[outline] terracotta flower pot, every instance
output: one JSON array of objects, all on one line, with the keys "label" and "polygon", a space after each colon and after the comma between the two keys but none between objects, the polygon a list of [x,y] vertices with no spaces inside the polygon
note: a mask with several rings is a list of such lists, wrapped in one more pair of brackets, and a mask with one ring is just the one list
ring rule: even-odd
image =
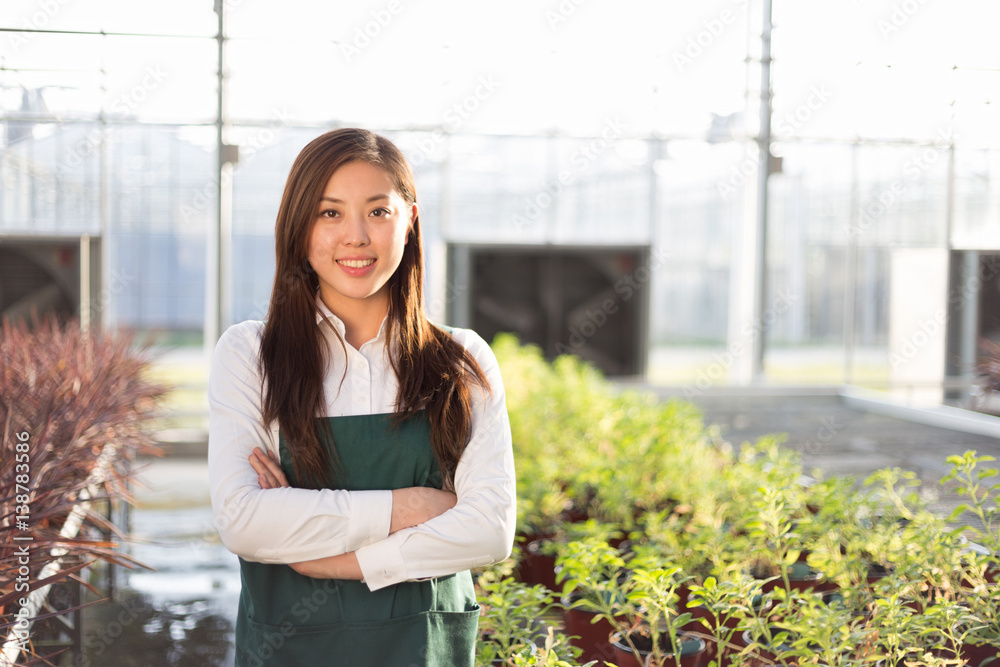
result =
[{"label": "terracotta flower pot", "polygon": [[[646,633],[636,631],[629,634],[629,638],[636,647],[638,654],[629,646],[621,632],[614,633],[611,638],[611,644],[613,651],[612,661],[620,667],[645,667],[652,650],[652,638]],[[702,659],[706,652],[706,642],[702,639],[691,636],[681,632],[678,637],[680,645],[680,667],[701,667]],[[650,667],[669,667],[677,664],[670,643],[669,635],[661,633],[659,639],[659,647],[664,655],[662,662],[656,665],[650,663]]]},{"label": "terracotta flower pot", "polygon": [[[583,650],[578,660],[583,663],[593,660],[601,661],[612,660],[612,654],[609,637],[616,629],[605,619],[601,619],[594,622],[595,613],[579,608],[572,609],[566,608],[563,612],[563,631],[570,639],[571,644]],[[563,603],[569,605],[564,598]]]},{"label": "terracotta flower pot", "polygon": [[518,577],[524,583],[531,585],[541,584],[554,591],[559,590],[555,578],[555,556],[543,553],[543,546],[552,542],[550,538],[541,538],[526,543],[524,550],[524,555],[518,566]]},{"label": "terracotta flower pot", "polygon": [[1000,667],[1000,647],[987,644],[969,644],[967,643],[962,646],[961,657],[969,667]]}]

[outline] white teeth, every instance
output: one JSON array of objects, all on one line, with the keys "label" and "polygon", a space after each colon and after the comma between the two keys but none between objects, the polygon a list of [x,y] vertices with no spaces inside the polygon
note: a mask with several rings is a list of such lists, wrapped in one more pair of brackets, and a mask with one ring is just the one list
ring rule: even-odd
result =
[{"label": "white teeth", "polygon": [[372,259],[367,259],[365,260],[338,260],[339,263],[350,268],[360,268],[365,267],[371,264],[376,260]]}]

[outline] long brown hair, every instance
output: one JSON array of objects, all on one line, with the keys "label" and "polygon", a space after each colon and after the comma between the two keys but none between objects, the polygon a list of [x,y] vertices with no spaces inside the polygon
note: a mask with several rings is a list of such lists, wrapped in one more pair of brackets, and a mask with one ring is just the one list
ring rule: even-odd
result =
[{"label": "long brown hair", "polygon": [[[325,405],[323,382],[327,360],[334,351],[327,346],[317,324],[318,277],[307,263],[309,237],[325,187],[336,168],[360,159],[384,170],[409,206],[417,202],[413,172],[399,149],[385,138],[364,129],[344,128],[323,134],[306,145],[293,163],[280,205],[275,229],[276,265],[274,285],[261,343],[259,362],[264,383],[262,391],[262,419],[266,427],[276,420],[289,449],[298,483],[315,489],[333,481],[333,462],[323,442],[334,443],[330,430],[317,430],[317,417],[322,416]],[[488,380],[473,356],[448,333],[428,322],[423,305],[423,255],[419,219],[416,215],[400,264],[388,282],[390,299],[386,332],[391,364],[399,383],[395,409],[402,419],[426,409],[430,421],[432,448],[439,464],[446,489],[453,485],[455,469],[470,436],[473,384],[490,391]]]}]

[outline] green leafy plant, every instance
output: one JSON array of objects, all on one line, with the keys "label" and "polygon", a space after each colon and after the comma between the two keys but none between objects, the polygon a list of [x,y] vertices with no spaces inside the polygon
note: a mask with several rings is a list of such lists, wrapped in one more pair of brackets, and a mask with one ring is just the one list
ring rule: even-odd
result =
[{"label": "green leafy plant", "polygon": [[546,615],[558,605],[551,591],[540,585],[529,586],[512,579],[509,567],[487,569],[477,578],[478,602],[483,610],[479,623],[481,640],[477,644],[477,665],[504,664],[520,664],[512,662],[518,656],[532,655],[539,650],[539,642],[544,639],[544,651],[561,660],[571,660],[576,658],[580,651],[570,645],[567,638],[545,622]]},{"label": "green leafy plant", "polygon": [[[512,656],[507,664],[517,667],[577,667],[578,663],[565,659],[556,648],[562,640],[556,638],[555,630],[550,627],[543,646],[539,648],[535,645]],[[597,666],[597,661],[588,661],[578,667],[593,667]]]},{"label": "green leafy plant", "polygon": [[827,506],[814,517],[814,525],[818,528],[817,533],[809,542],[809,552],[807,560],[809,565],[823,572],[826,579],[845,589],[866,589],[875,581],[889,574],[895,567],[892,561],[902,550],[901,524],[894,518],[884,516],[878,504],[871,500],[870,494],[852,491],[850,499],[836,503],[843,513],[839,515],[833,515]]},{"label": "green leafy plant", "polygon": [[618,550],[610,546],[606,541],[596,538],[570,541],[556,558],[558,571],[556,580],[563,585],[562,593],[565,599],[574,598],[573,606],[607,615],[612,624],[617,622],[612,620],[627,610],[624,606],[627,599],[624,581],[628,573],[625,569],[625,562]]},{"label": "green leafy plant", "polygon": [[799,591],[792,589],[786,589],[779,586],[763,593],[760,604],[754,605],[739,625],[740,640],[745,644],[745,648],[733,656],[734,660],[743,663],[757,664],[782,663],[785,655],[791,650],[791,641],[796,638],[786,629],[779,626],[781,620],[791,617],[801,595]]},{"label": "green leafy plant", "polygon": [[801,535],[795,530],[797,517],[801,510],[803,495],[797,484],[787,487],[761,487],[750,508],[753,517],[747,523],[753,548],[750,572],[755,578],[766,581],[778,579],[786,591],[791,589],[792,570],[799,561],[804,545]]},{"label": "green leafy plant", "polygon": [[962,645],[972,651],[993,652],[991,664],[1000,665],[1000,619],[1000,591],[995,580],[996,557],[970,552],[963,555],[963,586],[959,597],[961,604],[965,604],[972,617],[959,627],[961,634],[960,638]]},{"label": "green leafy plant", "polygon": [[966,605],[950,600],[942,600],[923,610],[921,621],[923,626],[921,633],[934,650],[937,657],[944,658],[957,664],[962,664],[962,648],[968,634],[981,623]]},{"label": "green leafy plant", "polygon": [[[658,568],[650,569],[636,567],[626,585],[626,598],[630,604],[628,611],[632,621],[631,627],[618,631],[622,642],[628,646],[636,656],[647,654],[646,664],[657,667],[670,661],[679,666],[683,652],[680,631],[692,618],[691,612],[679,610],[680,598],[678,594],[679,586],[689,579],[677,568]],[[639,640],[645,640],[641,646]]]},{"label": "green leafy plant", "polygon": [[[986,650],[1000,639],[997,579],[1000,575],[996,469],[986,466],[992,459],[971,452],[949,459],[953,472],[943,480],[964,495],[966,502],[948,518],[933,513],[914,473],[890,467],[876,472],[859,484],[852,477],[805,481],[799,456],[774,435],[733,448],[684,401],[661,402],[641,393],[618,390],[581,361],[565,357],[547,365],[536,348],[519,348],[512,339],[499,339],[498,358],[512,388],[508,396],[518,464],[521,526],[528,532],[548,534],[560,571],[558,577],[572,609],[591,611],[592,620],[621,632],[640,629],[650,638],[667,633],[657,660],[669,655],[685,620],[705,637],[731,648],[746,635],[748,647],[711,660],[741,667],[769,659],[805,664],[910,666],[956,664],[972,645]],[[821,591],[834,583],[841,587],[835,600],[808,589],[820,582],[794,582],[801,569],[810,577],[825,576]],[[629,536],[621,552],[610,544],[613,530]],[[590,523],[568,523],[570,514],[591,519]]]},{"label": "green leafy plant", "polygon": [[703,613],[697,616],[697,622],[706,629],[707,633],[699,635],[711,643],[709,654],[711,659],[706,667],[721,667],[729,662],[733,653],[739,651],[741,647],[733,641],[743,620],[761,612],[761,608],[765,603],[759,581],[740,571],[734,579],[719,580],[710,576],[701,584],[691,584],[689,591],[688,609],[694,614],[700,609]]},{"label": "green leafy plant", "polygon": [[801,664],[819,664],[828,667],[852,667],[874,663],[876,629],[870,624],[865,616],[857,614],[850,606],[812,594],[797,594],[789,608],[791,612],[788,616],[775,622],[775,627],[788,631],[788,649],[782,653],[783,659],[791,659]]},{"label": "green leafy plant", "polygon": [[879,629],[876,639],[876,654],[887,667],[896,667],[916,657],[920,652],[920,639],[919,616],[914,608],[907,604],[907,600],[897,593],[888,593],[887,595],[874,598],[870,623]]},{"label": "green leafy plant", "polygon": [[955,489],[958,494],[968,498],[967,502],[960,504],[949,517],[949,521],[955,521],[970,515],[979,523],[969,526],[972,540],[978,542],[994,556],[1000,553],[1000,508],[997,501],[997,496],[1000,492],[1000,481],[991,481],[998,477],[998,470],[994,468],[984,468],[979,465],[995,461],[994,457],[987,455],[977,455],[976,451],[970,450],[959,456],[948,456],[947,461],[951,466],[950,472],[941,479],[942,483],[954,482],[959,486]]}]

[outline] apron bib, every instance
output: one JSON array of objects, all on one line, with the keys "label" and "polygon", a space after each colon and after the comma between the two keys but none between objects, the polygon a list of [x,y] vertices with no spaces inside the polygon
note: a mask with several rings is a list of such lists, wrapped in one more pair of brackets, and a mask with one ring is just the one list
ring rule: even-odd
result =
[{"label": "apron bib", "polygon": [[[288,565],[251,562],[240,558],[242,587],[236,625],[236,667],[469,667],[473,666],[479,611],[469,571],[424,581],[404,582],[372,592],[360,581],[315,579],[298,574]],[[392,414],[382,414],[326,418],[333,431],[339,464],[336,487],[351,490],[392,489],[419,486],[442,488],[441,474],[431,448],[429,422],[424,411],[397,426]],[[284,438],[279,437],[280,463],[292,486],[297,485]]]}]

